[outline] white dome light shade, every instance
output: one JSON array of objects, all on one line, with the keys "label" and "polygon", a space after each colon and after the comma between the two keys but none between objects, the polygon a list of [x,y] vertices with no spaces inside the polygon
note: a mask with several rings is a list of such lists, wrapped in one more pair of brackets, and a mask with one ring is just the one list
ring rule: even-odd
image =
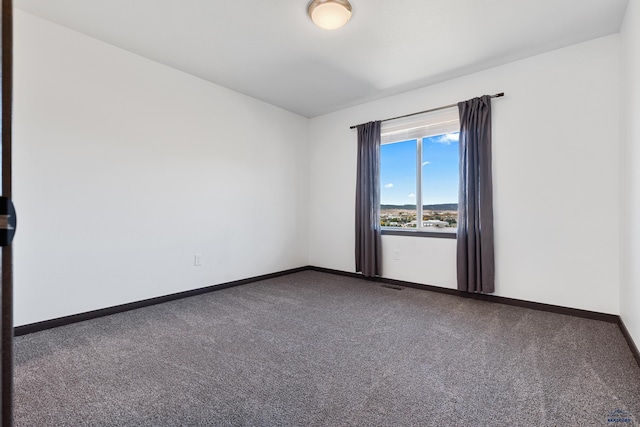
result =
[{"label": "white dome light shade", "polygon": [[347,23],[350,19],[352,14],[352,7],[348,0],[313,0],[308,7],[308,13],[314,23],[319,27],[325,29],[336,29],[341,27]]}]

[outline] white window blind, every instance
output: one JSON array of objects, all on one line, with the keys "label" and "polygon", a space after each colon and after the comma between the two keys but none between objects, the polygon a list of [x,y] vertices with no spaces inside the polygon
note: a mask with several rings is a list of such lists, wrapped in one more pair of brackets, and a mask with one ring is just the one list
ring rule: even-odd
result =
[{"label": "white window blind", "polygon": [[382,123],[381,130],[381,144],[387,144],[395,142],[408,140],[417,139],[459,131],[459,118],[458,107],[457,106],[434,112],[431,112]]}]

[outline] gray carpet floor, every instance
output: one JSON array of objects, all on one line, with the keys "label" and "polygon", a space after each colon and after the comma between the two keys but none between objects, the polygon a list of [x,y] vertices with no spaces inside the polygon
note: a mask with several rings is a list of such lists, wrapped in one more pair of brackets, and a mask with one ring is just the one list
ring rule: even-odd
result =
[{"label": "gray carpet floor", "polygon": [[[307,271],[19,337],[15,341],[15,422],[17,426],[584,426],[640,425],[640,371],[617,325],[408,288],[392,290],[373,282]],[[613,423],[613,416],[630,420],[625,423]]]}]

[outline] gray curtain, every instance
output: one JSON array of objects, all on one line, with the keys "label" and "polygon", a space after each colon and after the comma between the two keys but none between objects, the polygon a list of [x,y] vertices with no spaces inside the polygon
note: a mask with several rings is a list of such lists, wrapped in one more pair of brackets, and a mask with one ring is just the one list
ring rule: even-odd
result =
[{"label": "gray curtain", "polygon": [[492,179],[491,122],[491,97],[487,95],[458,103],[460,119],[460,184],[458,214],[457,245],[457,272],[458,290],[479,293],[490,293],[494,291],[495,276]]},{"label": "gray curtain", "polygon": [[358,143],[357,177],[356,196],[356,240],[355,251],[356,271],[368,277],[381,276],[381,237],[380,214],[380,187],[379,183],[380,167],[380,144],[381,134],[380,121],[363,124],[357,127]]}]

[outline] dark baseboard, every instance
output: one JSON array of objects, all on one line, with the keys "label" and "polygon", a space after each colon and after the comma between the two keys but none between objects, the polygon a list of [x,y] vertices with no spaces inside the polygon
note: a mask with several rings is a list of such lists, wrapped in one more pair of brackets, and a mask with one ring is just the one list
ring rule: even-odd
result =
[{"label": "dark baseboard", "polygon": [[622,319],[623,318],[619,318],[618,324],[622,333],[625,338],[638,365],[640,366],[640,352],[624,323]]},{"label": "dark baseboard", "polygon": [[461,292],[462,297],[480,300],[515,306],[554,313],[567,315],[618,324],[619,316],[611,314],[597,312],[560,306],[515,299],[484,294],[477,294]]},{"label": "dark baseboard", "polygon": [[300,267],[292,269],[249,278],[201,288],[143,300],[111,307],[81,313],[53,319],[20,326],[14,328],[14,336],[19,336],[44,330],[118,313],[176,300],[228,288],[286,275],[302,271],[308,270],[308,267]]},{"label": "dark baseboard", "polygon": [[349,272],[314,266],[307,266],[306,269],[308,270],[326,273],[336,275],[354,278],[363,279],[372,279],[366,277],[359,273]]},{"label": "dark baseboard", "polygon": [[91,311],[16,327],[14,329],[14,335],[18,336],[118,313],[215,291],[277,277],[304,271],[314,271],[382,283],[395,286],[414,288],[484,301],[567,315],[618,324],[636,360],[640,366],[640,354],[636,345],[619,316],[615,315],[515,299],[484,294],[476,294],[464,292],[458,290],[380,277],[370,278],[357,273],[312,266],[306,266],[283,271],[196,289],[111,307]]},{"label": "dark baseboard", "polygon": [[526,301],[486,294],[480,294],[464,292],[454,289],[445,288],[392,279],[381,277],[366,277],[361,274],[310,266],[309,269],[316,271],[356,278],[398,286],[407,287],[454,295],[461,297],[527,308],[543,311],[608,322],[613,323],[619,323],[619,316],[610,314],[546,304]]}]

